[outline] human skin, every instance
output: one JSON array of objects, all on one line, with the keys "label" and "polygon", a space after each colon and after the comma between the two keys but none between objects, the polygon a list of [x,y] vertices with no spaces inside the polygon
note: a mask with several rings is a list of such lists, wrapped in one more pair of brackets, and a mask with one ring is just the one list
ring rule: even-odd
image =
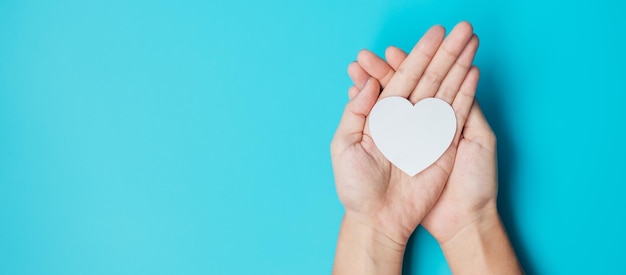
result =
[{"label": "human skin", "polygon": [[[347,104],[340,123],[331,144],[331,152],[337,192],[345,210],[339,235],[333,273],[338,274],[400,274],[404,252],[408,239],[415,229],[426,217],[438,200],[452,171],[463,129],[473,105],[479,70],[471,65],[478,46],[477,39],[469,22],[460,22],[444,40],[445,30],[440,26],[435,26],[428,30],[391,76],[381,79],[386,84],[379,96],[380,86],[379,80],[371,77],[358,91],[350,90],[351,99]],[[395,167],[381,154],[372,141],[367,123],[367,117],[376,101],[389,96],[402,96],[414,103],[424,98],[437,97],[449,103],[455,111],[457,122],[456,134],[450,146],[435,163],[415,176],[410,177]]]},{"label": "human skin", "polygon": [[[442,194],[434,206],[424,218],[421,223],[438,241],[454,274],[521,274],[522,272],[498,214],[496,204],[497,191],[496,138],[478,105],[474,103],[462,131],[453,168]],[[369,51],[361,51],[356,61],[349,66],[348,72],[355,84],[349,91],[349,96],[353,98],[360,93],[366,79],[374,78],[385,88],[408,55],[396,47],[389,47],[385,54],[389,64]],[[465,48],[472,48],[479,42],[474,35]]]}]

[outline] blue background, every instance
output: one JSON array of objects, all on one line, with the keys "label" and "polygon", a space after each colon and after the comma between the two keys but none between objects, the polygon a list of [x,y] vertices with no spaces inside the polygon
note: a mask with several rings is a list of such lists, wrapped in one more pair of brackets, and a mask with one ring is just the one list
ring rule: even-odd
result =
[{"label": "blue background", "polygon": [[[477,95],[499,139],[500,210],[523,265],[529,274],[624,274],[626,208],[624,124],[625,5],[623,1],[373,1],[116,1],[0,1],[0,274],[327,274],[331,269],[342,209],[335,193],[328,146],[347,98],[348,79],[345,68],[363,47],[381,53],[390,43],[409,50],[429,26],[440,23],[449,28],[462,19],[471,20],[482,42],[476,62],[483,72]],[[407,251],[405,273],[446,274],[450,272],[435,241],[420,228]]]}]

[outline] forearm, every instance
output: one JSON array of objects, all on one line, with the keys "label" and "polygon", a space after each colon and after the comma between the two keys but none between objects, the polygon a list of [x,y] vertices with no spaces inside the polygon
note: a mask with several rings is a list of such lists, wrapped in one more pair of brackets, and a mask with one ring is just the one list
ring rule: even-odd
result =
[{"label": "forearm", "polygon": [[461,230],[450,239],[445,242],[440,244],[453,274],[523,274],[511,244],[509,240],[504,227],[494,206],[492,211],[489,211],[475,222],[468,225]]},{"label": "forearm", "polygon": [[335,259],[333,270],[333,275],[354,274],[401,274],[403,257],[406,244],[403,244],[395,242],[371,226],[355,219],[346,214],[343,218],[337,244]]}]

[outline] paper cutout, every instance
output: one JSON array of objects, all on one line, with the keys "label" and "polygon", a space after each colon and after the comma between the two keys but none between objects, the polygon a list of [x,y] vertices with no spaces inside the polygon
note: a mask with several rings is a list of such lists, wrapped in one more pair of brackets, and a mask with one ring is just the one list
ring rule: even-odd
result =
[{"label": "paper cutout", "polygon": [[436,98],[426,98],[413,105],[404,97],[387,97],[377,102],[369,114],[369,128],[374,142],[383,155],[393,164],[411,177],[424,170],[438,160],[451,144],[456,131],[456,116],[451,106],[443,100]]}]

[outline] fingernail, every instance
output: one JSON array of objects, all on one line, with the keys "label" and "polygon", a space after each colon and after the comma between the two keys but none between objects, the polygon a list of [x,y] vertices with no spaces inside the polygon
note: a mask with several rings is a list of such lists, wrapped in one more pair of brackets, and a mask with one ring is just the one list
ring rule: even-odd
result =
[{"label": "fingernail", "polygon": [[372,77],[369,77],[360,89],[362,90],[366,87],[368,86],[368,85],[371,81],[370,82],[371,78]]}]

